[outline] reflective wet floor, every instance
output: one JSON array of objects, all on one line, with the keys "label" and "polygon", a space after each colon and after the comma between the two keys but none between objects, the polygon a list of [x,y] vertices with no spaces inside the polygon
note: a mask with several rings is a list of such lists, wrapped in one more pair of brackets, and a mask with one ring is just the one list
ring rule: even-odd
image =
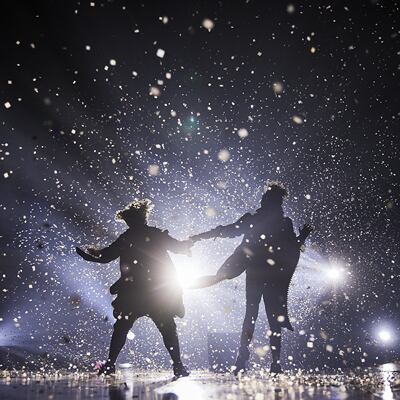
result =
[{"label": "reflective wet floor", "polygon": [[237,379],[229,374],[216,374],[206,371],[193,371],[190,376],[176,381],[172,380],[171,372],[140,372],[129,370],[121,370],[113,378],[100,378],[91,373],[73,373],[61,372],[52,374],[0,371],[0,400],[45,399],[107,399],[116,400],[135,399],[186,400],[221,399],[232,400],[251,399],[255,400],[276,399],[388,399],[400,399],[400,374],[395,364],[386,364],[379,369],[335,375],[309,374],[302,372],[282,374],[276,377],[262,371],[248,374]]}]

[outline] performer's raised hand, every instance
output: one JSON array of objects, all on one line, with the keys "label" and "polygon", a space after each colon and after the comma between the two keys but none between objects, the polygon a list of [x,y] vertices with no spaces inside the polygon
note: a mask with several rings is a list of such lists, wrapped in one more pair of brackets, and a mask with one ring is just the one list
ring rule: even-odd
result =
[{"label": "performer's raised hand", "polygon": [[304,238],[308,237],[311,232],[314,231],[314,227],[310,224],[306,223],[307,224],[304,224],[302,228],[299,228],[300,236],[304,237]]}]

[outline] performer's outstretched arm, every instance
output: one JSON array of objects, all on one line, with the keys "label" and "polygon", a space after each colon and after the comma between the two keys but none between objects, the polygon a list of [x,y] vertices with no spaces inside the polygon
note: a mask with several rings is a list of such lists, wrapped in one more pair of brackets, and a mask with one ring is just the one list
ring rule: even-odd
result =
[{"label": "performer's outstretched arm", "polygon": [[243,234],[246,228],[248,223],[252,216],[250,213],[247,213],[238,220],[235,223],[223,226],[221,225],[209,231],[204,232],[200,234],[194,235],[189,238],[193,241],[197,241],[212,238],[222,237],[225,238],[231,238],[239,236]]},{"label": "performer's outstretched arm", "polygon": [[194,245],[192,240],[185,240],[181,241],[176,239],[169,235],[168,231],[167,230],[162,233],[165,235],[165,238],[167,246],[166,246],[168,250],[172,251],[173,253],[182,254],[186,255],[191,256],[191,252],[190,248]]},{"label": "performer's outstretched arm", "polygon": [[120,238],[119,238],[109,246],[103,249],[99,249],[89,248],[86,252],[80,248],[76,246],[76,251],[81,257],[87,261],[99,263],[106,263],[110,262],[114,260],[120,256],[119,247],[120,242]]}]

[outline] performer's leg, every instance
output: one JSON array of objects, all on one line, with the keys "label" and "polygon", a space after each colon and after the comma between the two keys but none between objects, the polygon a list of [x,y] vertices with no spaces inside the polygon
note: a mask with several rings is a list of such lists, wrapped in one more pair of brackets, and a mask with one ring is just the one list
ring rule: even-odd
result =
[{"label": "performer's leg", "polygon": [[246,277],[246,312],[243,324],[242,329],[239,352],[236,362],[236,372],[242,369],[244,369],[249,358],[249,345],[253,337],[256,321],[258,316],[259,304],[261,299],[263,286],[258,282],[253,282],[251,278]]},{"label": "performer's leg", "polygon": [[128,332],[132,328],[133,324],[136,319],[135,317],[131,317],[128,319],[118,319],[115,323],[110,345],[109,354],[106,364],[101,367],[99,374],[109,374],[115,372],[115,365],[117,358],[125,343]]},{"label": "performer's leg", "polygon": [[270,329],[269,335],[272,357],[271,372],[278,373],[282,372],[280,361],[281,350],[282,334],[282,328],[285,321],[279,321],[279,319],[284,317],[287,315],[283,306],[283,298],[280,293],[275,290],[270,290],[266,289],[263,296]]},{"label": "performer's leg", "polygon": [[118,319],[114,325],[114,329],[111,340],[108,361],[114,365],[118,356],[122,349],[125,344],[128,332],[132,328],[135,318],[131,319]]},{"label": "performer's leg", "polygon": [[161,318],[157,318],[151,317],[162,335],[164,344],[173,362],[173,367],[175,376],[180,377],[189,375],[182,363],[181,358],[180,351],[179,342],[176,325],[174,320],[172,316],[170,317]]},{"label": "performer's leg", "polygon": [[282,334],[282,329],[279,324],[277,325],[269,327],[271,328],[270,344],[271,348],[272,358],[271,372],[281,372],[280,361],[281,348]]},{"label": "performer's leg", "polygon": [[215,275],[210,275],[202,276],[196,279],[189,287],[191,289],[205,288],[206,287],[212,286],[224,280],[232,279],[238,276],[243,273],[246,268],[247,264],[247,259],[240,253],[236,252],[228,258],[219,269]]}]

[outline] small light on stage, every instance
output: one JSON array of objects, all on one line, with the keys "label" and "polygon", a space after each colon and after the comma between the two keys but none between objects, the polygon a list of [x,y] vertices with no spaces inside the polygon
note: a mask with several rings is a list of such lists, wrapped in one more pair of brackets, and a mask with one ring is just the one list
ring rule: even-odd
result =
[{"label": "small light on stage", "polygon": [[120,363],[119,366],[121,369],[127,369],[132,367],[132,364],[130,363]]}]

